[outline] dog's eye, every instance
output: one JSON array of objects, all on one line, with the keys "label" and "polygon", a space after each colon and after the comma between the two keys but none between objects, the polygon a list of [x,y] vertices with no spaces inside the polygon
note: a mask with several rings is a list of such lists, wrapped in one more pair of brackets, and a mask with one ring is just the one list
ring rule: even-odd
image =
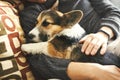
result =
[{"label": "dog's eye", "polygon": [[46,26],[45,27],[49,25],[50,23],[45,20],[42,24],[42,26]]}]

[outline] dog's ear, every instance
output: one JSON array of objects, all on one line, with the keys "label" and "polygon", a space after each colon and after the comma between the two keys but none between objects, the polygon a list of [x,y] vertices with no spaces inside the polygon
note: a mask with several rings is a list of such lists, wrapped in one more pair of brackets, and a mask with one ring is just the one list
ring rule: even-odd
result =
[{"label": "dog's ear", "polygon": [[77,23],[79,23],[83,16],[83,12],[80,10],[73,10],[71,11],[66,13],[65,12],[63,16],[64,22],[63,23],[67,26],[72,26],[76,24]]},{"label": "dog's ear", "polygon": [[[58,10],[59,0],[56,0],[52,7],[49,9],[54,10]],[[41,16],[41,14],[45,11],[43,11],[38,15],[37,19],[39,22],[39,20]]]},{"label": "dog's ear", "polygon": [[58,10],[59,0],[56,0],[52,7],[50,8],[53,10]]}]

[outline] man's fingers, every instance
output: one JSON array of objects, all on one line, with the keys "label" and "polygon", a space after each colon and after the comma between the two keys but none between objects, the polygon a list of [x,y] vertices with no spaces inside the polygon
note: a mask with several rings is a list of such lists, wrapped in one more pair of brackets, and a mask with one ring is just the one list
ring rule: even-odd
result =
[{"label": "man's fingers", "polygon": [[85,52],[87,55],[92,54],[93,49],[94,51],[94,46],[95,46],[98,40],[97,38],[96,38],[92,40],[89,44]]},{"label": "man's fingers", "polygon": [[[86,50],[86,49],[91,41],[92,39],[93,38],[90,38],[86,39],[82,47],[81,51],[84,53]],[[86,52],[86,54],[87,54],[87,53]]]},{"label": "man's fingers", "polygon": [[100,53],[101,55],[105,55],[103,54],[105,53],[107,49],[107,45],[108,44],[104,43],[101,48]]},{"label": "man's fingers", "polygon": [[95,46],[94,45],[92,52],[91,50],[91,55],[95,55],[100,48],[102,43],[100,42],[102,41],[98,41]]}]

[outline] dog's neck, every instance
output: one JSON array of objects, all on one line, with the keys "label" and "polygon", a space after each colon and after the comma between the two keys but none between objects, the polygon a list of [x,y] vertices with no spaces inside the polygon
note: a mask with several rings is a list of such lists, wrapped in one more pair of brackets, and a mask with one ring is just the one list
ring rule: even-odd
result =
[{"label": "dog's neck", "polygon": [[51,43],[53,44],[58,51],[63,51],[69,47],[73,46],[72,45],[77,43],[85,34],[85,32],[83,28],[78,24],[74,25],[71,29],[66,29],[61,32],[58,34],[54,36],[55,37],[51,39],[50,42]]},{"label": "dog's neck", "polygon": [[62,31],[58,34],[56,35],[59,36],[66,36],[70,38],[81,39],[86,33],[84,29],[78,24],[75,24],[72,28],[66,29]]}]

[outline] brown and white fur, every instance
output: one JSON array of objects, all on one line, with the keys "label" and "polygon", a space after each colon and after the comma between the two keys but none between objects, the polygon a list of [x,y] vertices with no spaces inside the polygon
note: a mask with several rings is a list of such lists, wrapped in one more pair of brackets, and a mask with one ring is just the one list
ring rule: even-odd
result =
[{"label": "brown and white fur", "polygon": [[[22,45],[21,49],[28,54],[43,54],[47,55],[51,57],[63,58],[68,59],[77,60],[81,58],[82,61],[82,56],[83,56],[87,59],[85,60],[89,59],[83,54],[79,54],[82,53],[80,50],[81,45],[77,43],[85,34],[85,32],[83,28],[78,24],[80,20],[81,20],[83,15],[82,11],[78,10],[74,10],[66,13],[63,13],[57,10],[58,0],[57,0],[53,7],[48,10],[45,10],[40,13],[37,19],[38,22],[36,26],[33,30],[31,30],[29,34],[32,36],[32,40],[35,42],[39,42],[38,43],[34,43],[24,44]],[[48,41],[42,42],[41,40],[41,36],[45,36],[45,39],[46,37]],[[102,56],[100,56],[99,53],[95,59],[95,60],[98,59],[96,58],[101,59]],[[118,64],[120,66],[119,62],[120,60],[119,56],[117,60],[118,63],[115,64]],[[115,54],[110,54],[112,58],[112,56]],[[103,59],[103,63],[104,65],[104,60],[106,59]],[[92,62],[97,62],[93,60]],[[109,65],[109,60],[108,63]]]}]

